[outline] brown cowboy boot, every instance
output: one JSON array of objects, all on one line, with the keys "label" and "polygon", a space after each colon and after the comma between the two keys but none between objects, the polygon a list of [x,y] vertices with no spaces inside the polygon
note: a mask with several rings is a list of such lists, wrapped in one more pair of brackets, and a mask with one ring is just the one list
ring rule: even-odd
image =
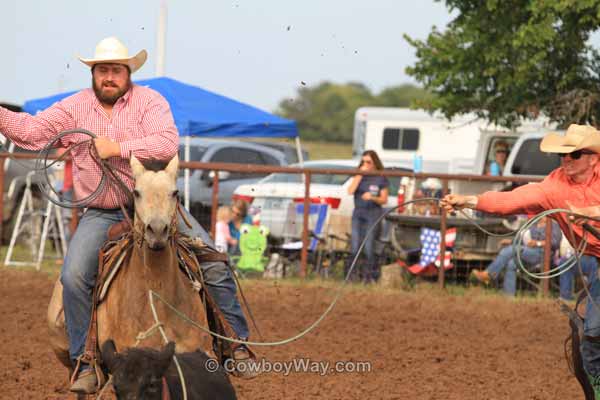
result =
[{"label": "brown cowboy boot", "polygon": [[231,359],[233,363],[230,366],[234,368],[228,368],[228,372],[237,377],[243,379],[250,379],[254,378],[262,373],[262,366],[260,362],[258,362],[256,356],[244,345],[240,345],[233,350],[233,355]]},{"label": "brown cowboy boot", "polygon": [[78,374],[77,378],[70,387],[70,391],[80,394],[91,394],[96,393],[98,384],[97,376],[93,368],[90,368]]}]

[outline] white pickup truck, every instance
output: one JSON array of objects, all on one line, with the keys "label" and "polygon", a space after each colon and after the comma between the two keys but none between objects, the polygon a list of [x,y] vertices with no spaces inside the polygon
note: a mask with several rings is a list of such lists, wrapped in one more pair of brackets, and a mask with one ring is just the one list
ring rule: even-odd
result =
[{"label": "white pickup truck", "polygon": [[536,133],[530,133],[521,135],[515,143],[510,153],[505,167],[504,176],[513,176],[535,178],[543,178],[553,170],[560,166],[560,159],[558,155],[549,153],[544,153],[540,151],[540,143],[547,132],[538,132]]}]

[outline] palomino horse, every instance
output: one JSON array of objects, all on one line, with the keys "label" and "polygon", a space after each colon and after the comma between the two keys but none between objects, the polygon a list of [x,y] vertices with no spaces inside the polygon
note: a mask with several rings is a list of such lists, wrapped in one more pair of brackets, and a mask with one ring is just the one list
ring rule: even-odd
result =
[{"label": "palomino horse", "polygon": [[[200,297],[189,281],[179,269],[174,238],[175,227],[177,222],[177,197],[176,182],[178,158],[173,158],[167,166],[147,165],[148,169],[132,156],[131,165],[135,180],[134,201],[135,208],[133,242],[131,252],[110,284],[110,288],[97,308],[98,342],[100,346],[110,338],[120,350],[136,345],[137,335],[147,330],[155,324],[150,305],[149,290],[156,292],[169,303],[186,315],[201,323],[205,322],[204,306]],[[210,338],[194,327],[177,316],[157,299],[154,303],[169,340],[176,342],[178,352],[186,352],[210,348]],[[72,368],[68,353],[68,342],[64,324],[64,315],[62,311],[62,286],[59,279],[56,283],[48,311],[51,344],[58,358],[67,368]],[[163,344],[162,336],[157,333],[140,342],[145,347],[161,348]]]}]

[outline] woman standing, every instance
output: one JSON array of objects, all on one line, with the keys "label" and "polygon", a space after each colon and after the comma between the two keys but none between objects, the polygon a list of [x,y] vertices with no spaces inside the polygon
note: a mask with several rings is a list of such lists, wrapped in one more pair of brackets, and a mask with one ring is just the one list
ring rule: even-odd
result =
[{"label": "woman standing", "polygon": [[[387,177],[371,175],[355,175],[348,188],[348,193],[354,195],[354,202],[355,206],[352,217],[351,256],[345,267],[345,275],[347,275],[352,260],[356,254],[369,229],[381,215],[383,205],[387,203],[389,191],[389,182]],[[363,250],[367,258],[367,264],[360,270],[359,275],[365,283],[376,281],[379,277],[379,269],[375,257],[375,234],[378,230],[374,229],[368,237]],[[360,163],[358,167],[360,171],[378,171],[384,169],[381,161],[376,152],[372,150],[367,150],[362,154]]]}]

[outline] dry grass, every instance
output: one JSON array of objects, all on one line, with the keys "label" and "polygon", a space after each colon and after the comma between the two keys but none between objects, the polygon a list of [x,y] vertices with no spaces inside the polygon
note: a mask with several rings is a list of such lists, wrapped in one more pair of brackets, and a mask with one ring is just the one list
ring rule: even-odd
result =
[{"label": "dry grass", "polygon": [[[509,298],[504,295],[501,290],[473,286],[467,287],[463,285],[447,284],[444,290],[439,289],[437,282],[421,281],[415,281],[410,290],[383,288],[378,285],[365,285],[358,283],[347,283],[344,291],[371,293],[388,294],[392,295],[402,293],[406,296],[426,296],[432,298],[451,298],[464,297],[471,300],[484,301],[495,299],[519,303],[544,303],[548,302],[555,303],[556,299],[549,297],[543,297],[533,292],[520,292],[515,298]],[[282,279],[272,280],[256,278],[241,279],[241,286],[250,290],[254,288],[262,289],[270,287],[322,288],[332,290],[332,294],[336,292],[343,283],[340,279],[323,279],[316,277],[305,279],[295,276]],[[60,274],[61,265],[56,260],[54,251],[48,245],[41,267],[41,271],[54,279]],[[30,266],[9,267],[3,264],[8,246],[1,246],[0,251],[0,269],[28,271],[34,271],[36,267]],[[27,247],[19,245],[15,247],[12,260],[31,261],[32,257]]]},{"label": "dry grass", "polygon": [[[52,250],[50,245],[47,245],[45,250],[44,257],[41,264],[40,271],[54,277],[60,274],[61,264],[57,262],[56,253]],[[22,261],[33,262],[34,259],[28,247],[21,245],[16,245],[13,251],[13,254],[11,258],[12,261]],[[34,271],[36,266],[6,266],[4,263],[8,247],[9,246],[5,245],[0,247],[0,269],[4,268],[7,269],[14,269],[26,271]]]},{"label": "dry grass", "polygon": [[[346,143],[325,142],[315,141],[307,141],[301,139],[301,144],[304,149],[309,152],[309,156],[311,160],[334,159],[347,159],[352,158],[352,143]],[[288,139],[276,139],[272,138],[264,139],[259,138],[255,139],[247,139],[249,140],[258,142],[265,141],[286,143],[295,146],[295,141]]]},{"label": "dry grass", "polygon": [[302,146],[309,152],[310,160],[329,159],[347,159],[352,158],[352,145],[350,144],[325,142],[316,142],[303,141]]}]

